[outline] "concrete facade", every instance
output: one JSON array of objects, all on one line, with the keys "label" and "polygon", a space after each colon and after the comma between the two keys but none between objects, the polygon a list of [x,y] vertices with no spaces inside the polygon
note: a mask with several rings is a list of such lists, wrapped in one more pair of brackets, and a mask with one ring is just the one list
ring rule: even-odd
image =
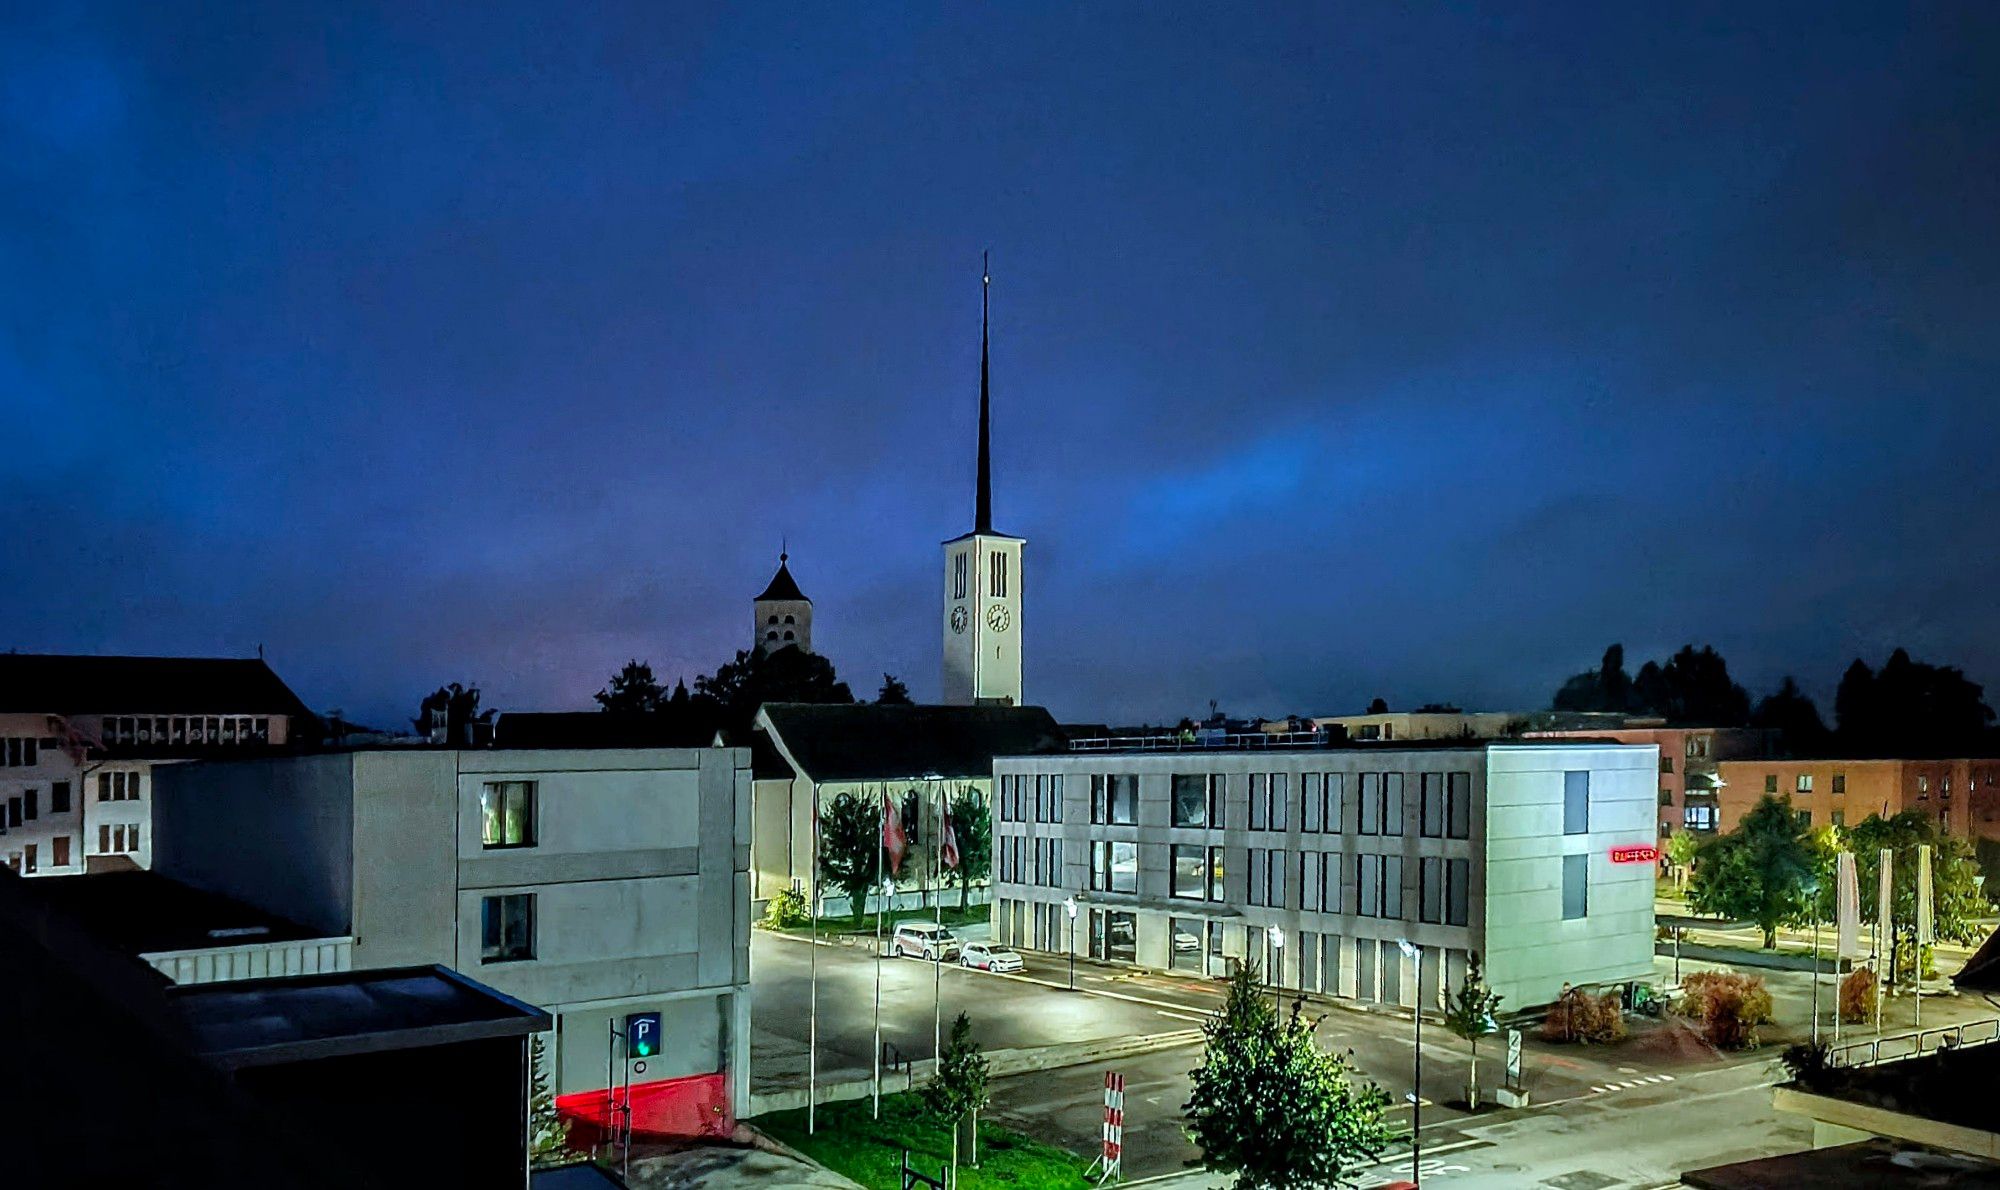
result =
[{"label": "concrete facade", "polygon": [[942,702],[951,706],[993,701],[1014,706],[1024,705],[1023,669],[1022,560],[1025,540],[1007,535],[973,533],[945,543],[945,594],[942,619],[943,659]]},{"label": "concrete facade", "polygon": [[[1498,742],[1466,745],[1098,753],[996,760],[994,934],[1017,946],[1060,952],[1071,946],[1096,958],[1215,977],[1248,958],[1285,986],[1372,1002],[1434,1006],[1464,972],[1468,952],[1481,952],[1488,981],[1513,1009],[1547,1003],[1567,984],[1612,983],[1649,978],[1651,972],[1653,868],[1646,860],[1614,863],[1613,850],[1656,846],[1653,812],[1657,750],[1650,746]],[[1422,951],[1422,988],[1397,942],[1406,938]],[[1584,818],[1564,821],[1568,788],[1577,788]],[[1573,867],[1580,901],[1566,914],[1565,883]],[[1064,901],[1079,902],[1073,930]]]},{"label": "concrete facade", "polygon": [[[612,1025],[635,1012],[661,1013],[662,1047],[652,1058],[631,1064],[635,1111],[643,1118],[644,1089],[687,1079],[720,1079],[731,1114],[747,1107],[750,778],[748,749],[455,750],[402,748],[183,766],[161,774],[156,820],[158,870],[188,884],[227,894],[331,935],[352,936],[351,965],[358,970],[436,963],[461,970],[509,995],[547,1009],[557,1020],[551,1048],[553,1085],[560,1098],[603,1099]],[[525,841],[490,845],[481,798],[531,788]],[[495,955],[486,922],[510,896],[526,907],[526,952]]]},{"label": "concrete facade", "polygon": [[1523,732],[1525,738],[1566,739],[1607,739],[1629,744],[1653,744],[1659,748],[1658,814],[1660,834],[1665,838],[1679,829],[1713,834],[1720,824],[1722,791],[1719,764],[1726,760],[1768,756],[1773,750],[1776,733],[1764,729],[1671,727],[1659,726],[1596,728]]}]

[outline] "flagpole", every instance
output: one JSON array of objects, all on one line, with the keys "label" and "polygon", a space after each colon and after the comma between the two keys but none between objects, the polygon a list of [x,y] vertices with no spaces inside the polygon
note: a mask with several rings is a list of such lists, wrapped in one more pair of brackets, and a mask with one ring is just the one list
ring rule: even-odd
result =
[{"label": "flagpole", "polygon": [[814,1134],[816,1125],[816,1102],[817,978],[817,929],[819,898],[818,878],[819,830],[817,808],[819,789],[816,783],[810,787],[811,837],[811,876],[809,940],[809,1072],[808,1099],[808,1135]]},{"label": "flagpole", "polygon": [[[935,921],[938,928],[938,939],[934,951],[934,1022],[933,1081],[941,1074],[941,973],[943,945],[942,940],[942,872],[938,871],[938,887],[934,903]],[[936,867],[942,855],[944,806],[944,787],[942,781],[934,784],[937,794],[938,813],[933,823],[932,868]]]},{"label": "flagpole", "polygon": [[877,928],[875,940],[874,1003],[874,1042],[872,1088],[872,1117],[879,1120],[881,1079],[881,1016],[882,905],[881,900],[883,864],[888,828],[889,803],[886,789],[881,795],[882,819],[878,842],[878,870],[875,890],[877,895]]}]

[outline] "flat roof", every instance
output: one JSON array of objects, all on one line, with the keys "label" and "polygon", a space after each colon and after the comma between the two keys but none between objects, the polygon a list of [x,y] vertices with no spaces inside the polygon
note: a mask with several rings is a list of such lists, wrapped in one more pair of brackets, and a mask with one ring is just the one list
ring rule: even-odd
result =
[{"label": "flat roof", "polygon": [[154,872],[136,869],[95,874],[46,876],[24,882],[23,893],[67,917],[99,942],[131,955],[317,938],[324,934],[224,895],[195,888]]},{"label": "flat roof", "polygon": [[166,990],[169,1009],[189,1028],[195,1052],[224,1067],[233,1068],[413,1048],[487,1038],[521,1036],[551,1028],[550,1015],[439,965],[172,987]]},{"label": "flat roof", "polygon": [[[1466,738],[1395,740],[1361,740],[1333,737],[1311,742],[1288,739],[1266,743],[1249,734],[1221,738],[1183,740],[1171,735],[1144,738],[1076,739],[1069,751],[1055,756],[1070,759],[1106,756],[1213,755],[1314,755],[1328,753],[1472,752],[1500,749],[1544,750],[1619,747],[1624,749],[1653,746],[1602,738],[1572,737],[1542,739],[1496,738]],[[1044,760],[1056,757],[1044,756],[995,758]]]},{"label": "flat roof", "polygon": [[2000,1190],[2000,1163],[1885,1138],[1874,1138],[1867,1141],[1727,1164],[1682,1173],[1681,1184],[1703,1190],[1794,1190],[1802,1186],[1819,1190],[1931,1190],[1948,1186],[1965,1190]]}]

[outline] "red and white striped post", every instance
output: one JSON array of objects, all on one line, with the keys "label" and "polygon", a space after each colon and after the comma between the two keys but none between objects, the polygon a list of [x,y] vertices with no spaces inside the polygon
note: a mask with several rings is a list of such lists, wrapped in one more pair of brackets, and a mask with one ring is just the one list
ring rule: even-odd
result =
[{"label": "red and white striped post", "polygon": [[1102,1172],[1098,1185],[1122,1179],[1122,1164],[1125,1080],[1122,1074],[1108,1071],[1105,1076],[1104,1109],[1101,1161]]}]

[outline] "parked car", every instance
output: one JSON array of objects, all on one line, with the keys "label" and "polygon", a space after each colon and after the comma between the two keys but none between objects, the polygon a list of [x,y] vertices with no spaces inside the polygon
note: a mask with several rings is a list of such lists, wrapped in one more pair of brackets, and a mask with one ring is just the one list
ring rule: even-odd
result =
[{"label": "parked car", "polygon": [[958,957],[962,943],[948,928],[929,922],[905,922],[897,925],[892,942],[892,955],[909,956],[929,961],[938,960],[949,961]]},{"label": "parked car", "polygon": [[1023,970],[1024,962],[1020,953],[998,944],[972,942],[965,944],[962,951],[960,961],[966,967],[1001,973],[1017,973]]},{"label": "parked car", "polygon": [[1186,931],[1176,930],[1172,938],[1172,947],[1175,952],[1184,953],[1190,953],[1198,951],[1200,947],[1200,941],[1197,936]]}]

